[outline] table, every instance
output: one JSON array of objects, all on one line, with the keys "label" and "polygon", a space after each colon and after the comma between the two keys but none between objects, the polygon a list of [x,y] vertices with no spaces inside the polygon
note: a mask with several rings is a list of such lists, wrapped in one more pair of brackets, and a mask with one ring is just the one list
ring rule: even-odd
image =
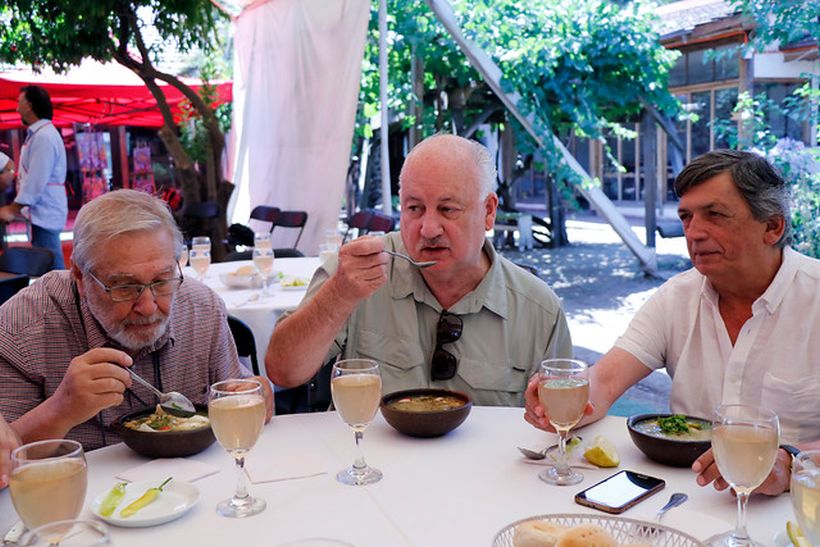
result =
[{"label": "table", "polygon": [[[215,291],[225,302],[228,313],[248,324],[254,334],[259,362],[264,375],[264,360],[268,343],[277,320],[286,311],[296,308],[304,296],[306,290],[283,290],[278,283],[272,283],[269,288],[271,297],[259,297],[260,289],[236,289],[225,286],[220,279],[220,274],[232,272],[243,266],[253,266],[252,261],[232,261],[212,264],[206,273],[205,284]],[[319,257],[274,259],[274,271],[292,277],[298,277],[309,281],[320,264]],[[185,277],[198,278],[194,270],[188,266],[184,272]]]},{"label": "table", "polygon": [[[573,503],[574,494],[615,472],[611,469],[582,470],[586,479],[579,485],[564,487],[546,485],[536,477],[542,466],[522,461],[515,446],[541,447],[553,443],[556,436],[535,430],[523,421],[523,408],[475,407],[463,425],[442,438],[418,439],[402,436],[385,423],[380,414],[364,434],[364,450],[367,461],[385,473],[381,482],[365,487],[350,487],[335,482],[335,472],[354,461],[354,437],[334,412],[277,416],[267,426],[247,462],[248,469],[271,463],[284,468],[305,457],[308,449],[324,459],[327,475],[251,486],[251,493],[267,500],[267,509],[259,515],[245,519],[229,519],[217,516],[214,506],[232,493],[236,481],[232,461],[217,443],[191,459],[219,466],[220,472],[193,482],[202,493],[198,505],[180,519],[159,527],[135,529],[110,528],[116,547],[183,545],[277,546],[303,537],[332,537],[360,547],[411,546],[490,546],[495,533],[510,522],[538,514],[563,512],[590,513],[595,511]],[[580,431],[586,439],[601,433],[614,442],[622,458],[620,467],[664,478],[668,483],[664,490],[627,511],[624,516],[638,518],[654,514],[675,491],[687,492],[690,501],[666,514],[664,522],[699,536],[731,528],[736,508],[732,495],[696,486],[692,471],[658,465],[646,459],[630,442],[623,417],[608,417]],[[94,497],[114,485],[113,475],[146,461],[121,444],[88,453],[89,483],[85,516]],[[749,528],[754,538],[771,546],[773,537],[793,515],[787,494],[774,498],[755,496],[749,504]],[[17,519],[7,491],[0,492],[0,531],[7,529]]]}]

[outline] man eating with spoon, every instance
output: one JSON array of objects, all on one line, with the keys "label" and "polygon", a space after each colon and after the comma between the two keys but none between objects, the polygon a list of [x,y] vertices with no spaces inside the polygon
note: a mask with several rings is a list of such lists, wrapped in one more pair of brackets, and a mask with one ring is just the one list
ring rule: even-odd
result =
[{"label": "man eating with spoon", "polygon": [[[71,271],[51,271],[0,308],[0,410],[23,442],[65,437],[81,442],[86,451],[120,441],[107,427],[120,415],[158,403],[155,395],[143,386],[134,384],[124,367],[130,367],[162,392],[179,391],[195,403],[206,403],[208,386],[219,380],[252,375],[239,362],[223,303],[215,293],[197,281],[183,278],[178,262],[183,237],[164,201],[134,190],[119,190],[103,195],[82,207],[75,222]],[[260,377],[268,404],[268,420],[272,414],[272,395],[268,381]]]},{"label": "man eating with spoon", "polygon": [[[497,254],[484,235],[494,225],[498,197],[493,191],[497,176],[491,155],[483,145],[460,137],[440,134],[426,139],[409,153],[400,173],[401,231],[381,237],[364,236],[342,246],[338,255],[320,266],[299,309],[279,321],[269,343],[266,359],[267,373],[275,384],[290,388],[310,380],[333,356],[366,357],[379,361],[384,392],[420,387],[440,387],[468,392],[479,405],[523,405],[527,380],[544,358],[570,356],[572,347],[566,320],[557,297],[543,281]],[[422,269],[401,258],[388,256],[385,251],[401,252],[417,262],[436,262]]]}]

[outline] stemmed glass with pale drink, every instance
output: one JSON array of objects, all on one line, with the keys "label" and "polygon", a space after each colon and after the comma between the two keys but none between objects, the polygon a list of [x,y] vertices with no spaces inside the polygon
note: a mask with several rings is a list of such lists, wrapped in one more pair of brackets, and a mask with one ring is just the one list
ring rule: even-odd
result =
[{"label": "stemmed glass with pale drink", "polygon": [[582,418],[589,398],[589,381],[587,364],[581,361],[572,359],[550,359],[542,361],[540,371],[541,377],[538,386],[538,396],[551,424],[559,435],[558,457],[554,465],[541,472],[538,477],[547,483],[557,485],[572,485],[583,481],[583,475],[570,467],[566,452],[566,445],[569,432]]},{"label": "stemmed glass with pale drink", "polygon": [[63,439],[32,442],[16,448],[11,454],[12,466],[9,482],[9,488],[13,504],[22,521],[29,530],[56,521],[76,519],[84,504],[87,486],[87,467],[82,445],[76,441]]},{"label": "stemmed glass with pale drink", "polygon": [[820,545],[820,450],[802,451],[797,455],[792,465],[791,482],[790,491],[794,512],[800,527],[807,539],[814,545]]},{"label": "stemmed glass with pale drink", "polygon": [[736,493],[738,510],[735,529],[731,532],[710,538],[709,545],[718,546],[754,546],[761,545],[751,539],[746,529],[746,509],[750,493],[766,479],[774,464],[779,445],[779,421],[777,415],[766,409],[749,405],[733,404],[717,406],[717,419],[713,422],[712,437],[712,448],[715,461],[721,475]]},{"label": "stemmed glass with pale drink", "polygon": [[234,518],[246,517],[262,512],[266,506],[265,500],[253,497],[248,493],[247,477],[244,469],[245,459],[248,453],[258,440],[265,422],[266,408],[262,387],[259,381],[251,379],[231,379],[212,384],[209,391],[208,414],[215,437],[223,447],[235,460],[238,471],[238,479],[236,491],[233,497],[217,504],[217,512],[221,515]]},{"label": "stemmed glass with pale drink", "polygon": [[382,472],[366,465],[361,445],[364,431],[375,416],[381,399],[381,381],[378,363],[368,359],[349,359],[337,361],[333,366],[331,377],[331,392],[334,405],[343,421],[353,430],[358,454],[356,459],[351,467],[341,470],[336,477],[339,482],[349,485],[365,485],[377,482],[382,478]]},{"label": "stemmed glass with pale drink", "polygon": [[211,241],[209,237],[205,236],[199,236],[192,239],[192,247],[189,253],[189,261],[190,265],[196,272],[200,281],[204,281],[206,273],[211,263]]},{"label": "stemmed glass with pale drink", "polygon": [[22,539],[21,545],[28,547],[94,547],[111,545],[110,537],[107,528],[103,523],[91,520],[60,520],[41,526],[27,533]]},{"label": "stemmed glass with pale drink", "polygon": [[258,232],[254,234],[254,245],[252,255],[254,265],[262,278],[262,283],[263,287],[262,296],[268,296],[268,281],[273,271],[274,257],[274,252],[272,246],[271,234],[267,232]]}]

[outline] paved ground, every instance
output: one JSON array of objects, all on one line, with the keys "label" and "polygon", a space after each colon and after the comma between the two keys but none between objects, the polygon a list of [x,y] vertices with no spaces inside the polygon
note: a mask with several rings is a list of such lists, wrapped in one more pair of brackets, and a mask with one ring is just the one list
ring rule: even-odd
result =
[{"label": "paved ground", "polygon": [[[683,238],[658,239],[656,243],[660,277],[649,277],[642,272],[637,261],[610,226],[591,213],[579,213],[566,222],[571,245],[556,249],[535,249],[531,251],[504,250],[503,254],[514,262],[529,265],[538,269],[540,277],[548,283],[562,299],[572,333],[575,356],[592,364],[610,348],[618,336],[626,329],[633,314],[640,306],[665,279],[691,267]],[[663,372],[656,372],[631,389],[612,407],[611,414],[632,415],[637,413],[668,410],[669,377]],[[645,231],[635,219],[633,229],[643,241]]]}]

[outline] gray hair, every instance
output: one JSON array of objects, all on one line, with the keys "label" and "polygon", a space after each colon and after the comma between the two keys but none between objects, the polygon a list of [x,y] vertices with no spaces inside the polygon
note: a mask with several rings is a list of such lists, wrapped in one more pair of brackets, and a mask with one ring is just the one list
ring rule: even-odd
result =
[{"label": "gray hair", "polygon": [[674,186],[677,195],[681,197],[690,189],[724,172],[729,173],[736,187],[749,206],[753,217],[760,222],[765,222],[774,217],[783,216],[785,223],[784,232],[776,244],[781,249],[791,242],[792,237],[789,187],[775,167],[764,158],[754,153],[734,150],[715,150],[706,153],[691,161],[676,178]]},{"label": "gray hair", "polygon": [[481,143],[455,135],[444,133],[439,133],[425,139],[411,150],[405,159],[399,178],[400,186],[404,176],[404,166],[418,153],[429,146],[440,147],[446,150],[465,149],[471,155],[479,174],[478,184],[479,198],[482,201],[495,190],[497,179],[497,173],[494,160],[488,149]]},{"label": "gray hair", "polygon": [[158,230],[166,230],[175,242],[175,258],[178,259],[183,245],[182,235],[169,208],[165,202],[144,192],[127,189],[122,189],[107,193],[85,204],[78,213],[74,226],[72,261],[83,273],[95,268],[99,259],[94,250],[99,250],[102,243],[122,235],[138,232],[154,232]]}]

